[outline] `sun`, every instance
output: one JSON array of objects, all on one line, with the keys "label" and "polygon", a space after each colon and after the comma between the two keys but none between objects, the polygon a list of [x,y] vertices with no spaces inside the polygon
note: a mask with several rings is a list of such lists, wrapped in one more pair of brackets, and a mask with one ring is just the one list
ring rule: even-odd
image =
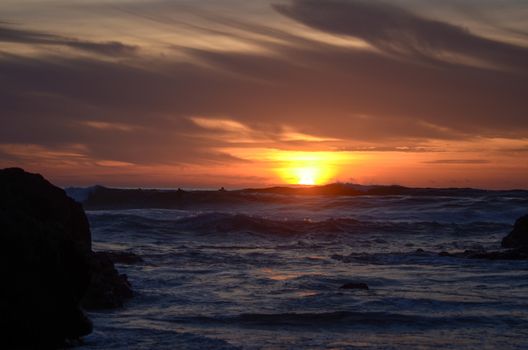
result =
[{"label": "sun", "polygon": [[341,154],[334,152],[314,152],[292,151],[277,151],[269,155],[269,158],[277,164],[275,170],[285,183],[308,186],[325,184],[334,179],[343,161]]},{"label": "sun", "polygon": [[297,169],[298,184],[301,185],[315,185],[317,182],[317,170],[318,169],[306,167],[308,168],[301,168]]},{"label": "sun", "polygon": [[289,150],[262,148],[246,148],[242,149],[226,148],[222,150],[228,154],[232,154],[242,159],[246,159],[252,161],[257,167],[247,171],[259,171],[268,177],[270,186],[279,184],[290,185],[313,186],[323,185],[338,181],[344,176],[346,176],[345,171],[349,172],[352,167],[357,168],[361,159],[358,155],[340,151],[311,151]]}]

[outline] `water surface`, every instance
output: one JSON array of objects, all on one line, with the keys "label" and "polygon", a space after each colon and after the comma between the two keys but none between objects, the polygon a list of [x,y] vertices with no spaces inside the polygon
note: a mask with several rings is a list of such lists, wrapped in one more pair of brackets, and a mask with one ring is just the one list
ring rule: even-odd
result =
[{"label": "water surface", "polygon": [[[437,256],[440,251],[458,252],[467,249],[499,249],[500,239],[509,232],[515,219],[528,211],[528,196],[495,193],[483,196],[367,196],[351,197],[301,196],[253,201],[249,204],[187,210],[146,209],[88,211],[96,250],[121,250],[133,252],[143,257],[146,263],[138,265],[118,265],[119,270],[129,276],[137,296],[121,310],[90,313],[97,327],[81,349],[482,349],[528,349],[528,261],[490,261]],[[338,288],[347,281],[368,283],[370,290],[345,290]]]}]

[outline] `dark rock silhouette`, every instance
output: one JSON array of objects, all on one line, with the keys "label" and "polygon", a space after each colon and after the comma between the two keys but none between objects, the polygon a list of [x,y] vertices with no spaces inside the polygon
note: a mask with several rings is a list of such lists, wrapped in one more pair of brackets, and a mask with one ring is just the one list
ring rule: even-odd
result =
[{"label": "dark rock silhouette", "polygon": [[437,255],[444,257],[451,257],[477,259],[496,260],[528,260],[528,215],[526,215],[516,220],[513,230],[505,237],[503,239],[501,243],[502,247],[512,249],[490,251],[482,250],[466,250],[463,252],[449,253],[451,252],[441,252]]},{"label": "dark rock silhouette", "polygon": [[[18,168],[0,169],[0,274],[2,281],[0,292],[0,328],[2,332],[2,344],[4,348],[34,348],[42,349],[58,347],[66,341],[76,339],[91,332],[93,326],[80,307],[82,299],[87,300],[85,295],[101,294],[110,299],[130,296],[131,292],[128,284],[128,294],[120,290],[127,280],[114,271],[112,262],[92,252],[89,224],[81,205],[67,196],[64,191],[45,180],[41,175],[28,173]],[[87,302],[88,307],[98,303]]]},{"label": "dark rock silhouette", "polygon": [[94,310],[99,309],[109,309],[123,306],[124,301],[133,296],[131,286],[126,275],[118,273],[114,266],[111,256],[103,252],[98,252],[93,254],[91,261],[90,268],[92,273],[92,277],[90,285],[81,303],[85,308]]},{"label": "dark rock silhouette", "polygon": [[348,282],[350,283],[346,283],[341,286],[340,289],[352,289],[367,290],[369,289],[368,285],[366,283],[358,282]]},{"label": "dark rock silhouette", "polygon": [[19,168],[0,170],[0,250],[0,273],[2,277],[2,287],[0,291],[0,326],[2,330],[2,343],[9,348],[24,347],[32,344],[43,348],[57,346],[67,339],[74,339],[90,333],[93,327],[79,306],[79,303],[90,282],[91,237],[87,219],[80,205],[65,195],[64,191],[52,185],[39,175],[26,173]]},{"label": "dark rock silhouette", "polygon": [[144,263],[144,260],[138,255],[130,252],[120,251],[107,251],[103,252],[99,252],[96,254],[101,255],[105,255],[114,263],[130,265]]},{"label": "dark rock silhouette", "polygon": [[448,257],[465,258],[474,259],[497,260],[524,260],[528,259],[528,248],[519,248],[517,249],[512,249],[497,251],[482,251],[466,250],[463,252],[453,253],[445,252],[441,252],[437,255],[444,257]]},{"label": "dark rock silhouette", "polygon": [[528,215],[526,215],[516,220],[513,230],[507,236],[503,238],[501,245],[505,248],[528,248]]}]

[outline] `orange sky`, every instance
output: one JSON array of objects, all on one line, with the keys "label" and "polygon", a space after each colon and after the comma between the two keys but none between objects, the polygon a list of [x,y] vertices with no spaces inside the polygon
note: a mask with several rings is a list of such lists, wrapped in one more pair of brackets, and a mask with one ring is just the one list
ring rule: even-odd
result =
[{"label": "orange sky", "polygon": [[349,0],[219,1],[67,0],[3,0],[0,9],[0,167],[17,166],[44,174],[59,185],[105,185],[143,187],[239,187],[302,183],[348,182],[443,187],[528,188],[528,22],[528,4],[513,0],[453,1],[432,2],[408,0],[386,2]]}]

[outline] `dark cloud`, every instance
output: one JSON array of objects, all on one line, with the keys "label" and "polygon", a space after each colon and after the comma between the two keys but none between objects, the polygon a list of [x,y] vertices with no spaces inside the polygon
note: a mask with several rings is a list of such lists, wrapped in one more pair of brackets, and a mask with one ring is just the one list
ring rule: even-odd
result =
[{"label": "dark cloud", "polygon": [[357,146],[355,147],[340,147],[336,149],[336,151],[347,152],[399,152],[420,153],[443,152],[443,150],[438,148],[419,146]]},{"label": "dark cloud", "polygon": [[438,160],[425,161],[422,163],[431,164],[483,164],[492,163],[488,160],[478,159],[442,159]]},{"label": "dark cloud", "polygon": [[[524,153],[528,153],[528,146],[523,146],[525,147],[520,147],[502,148],[497,151],[500,153],[511,155],[516,155]],[[528,140],[525,141],[528,143]]]},{"label": "dark cloud", "polygon": [[80,50],[96,53],[101,55],[112,56],[129,56],[134,54],[138,52],[138,47],[136,46],[125,44],[117,41],[99,42],[93,42],[73,40],[65,41],[66,46]]},{"label": "dark cloud", "polygon": [[[0,139],[5,143],[34,143],[49,146],[71,143],[85,143],[95,156],[131,162],[204,162],[228,159],[212,149],[229,146],[229,141],[212,132],[206,133],[188,120],[189,116],[217,116],[234,119],[265,135],[277,133],[273,125],[287,125],[305,134],[339,139],[411,146],[431,138],[449,140],[485,136],[527,136],[528,121],[525,117],[528,104],[524,94],[526,81],[511,74],[464,67],[440,70],[393,60],[375,53],[314,45],[308,49],[283,49],[280,56],[263,56],[228,52],[188,51],[198,62],[206,62],[207,66],[178,62],[161,62],[150,64],[138,58],[131,65],[97,60],[50,56],[32,58],[10,55],[0,56],[0,72],[4,83],[0,88],[0,122],[8,127],[0,128]],[[130,125],[132,131],[105,130],[86,127],[85,120]],[[288,145],[256,140],[256,146],[292,148]]]},{"label": "dark cloud", "polygon": [[56,45],[69,47],[73,49],[84,51],[107,56],[128,56],[136,53],[138,50],[138,46],[129,45],[116,41],[96,42],[80,40],[42,32],[13,28],[3,25],[0,21],[0,42],[6,42],[28,44],[51,45]]},{"label": "dark cloud", "polygon": [[[524,72],[528,72],[528,49],[526,48],[481,37],[473,34],[465,28],[444,22],[429,19],[418,16],[409,11],[390,4],[372,1],[336,0],[294,0],[289,4],[279,4],[274,6],[279,12],[314,28],[333,33],[358,37],[387,53],[402,55],[428,61],[454,60],[467,63],[467,58],[487,62],[502,68],[513,69]],[[448,57],[456,54],[463,57]]]},{"label": "dark cloud", "polygon": [[54,35],[32,31],[26,30],[16,29],[5,26],[1,21],[0,23],[0,41],[6,42],[23,43],[37,43],[50,44],[54,43],[58,40],[60,40],[60,37]]},{"label": "dark cloud", "polygon": [[[194,51],[194,56],[222,70],[235,74],[226,90],[219,90],[222,101],[229,104],[228,108],[238,116],[246,115],[243,120],[268,120],[273,122],[288,121],[307,126],[306,132],[341,138],[364,139],[381,139],[393,137],[429,137],[443,139],[461,138],[470,135],[526,135],[528,121],[525,117],[528,105],[523,92],[528,87],[527,80],[523,77],[508,73],[463,66],[453,66],[439,69],[397,60],[373,52],[344,49],[315,44],[308,48],[282,49],[280,57],[263,57],[242,54],[202,52]],[[230,93],[242,87],[239,95],[248,97],[234,102]]]}]

